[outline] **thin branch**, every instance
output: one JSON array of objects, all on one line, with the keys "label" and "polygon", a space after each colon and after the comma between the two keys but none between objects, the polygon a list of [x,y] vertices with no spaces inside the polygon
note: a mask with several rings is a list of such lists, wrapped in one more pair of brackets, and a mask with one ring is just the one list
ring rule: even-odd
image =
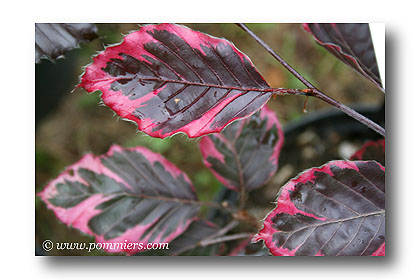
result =
[{"label": "thin branch", "polygon": [[240,234],[236,234],[225,236],[224,236],[209,240],[207,239],[200,242],[199,245],[203,247],[210,245],[224,242],[229,241],[246,238],[250,238],[255,234],[253,233],[238,233]]},{"label": "thin branch", "polygon": [[219,237],[225,234],[235,227],[239,224],[239,221],[233,220],[224,227],[219,230],[213,234],[207,237],[196,243],[189,246],[187,246],[182,249],[177,251],[176,255],[179,255],[189,250],[199,246],[203,246],[201,244],[201,242],[208,240],[211,240],[215,238]]},{"label": "thin branch", "polygon": [[233,220],[230,222],[225,226],[213,234],[207,237],[206,239],[213,239],[224,235],[231,230],[237,226],[240,222],[236,220]]},{"label": "thin branch", "polygon": [[248,28],[245,24],[241,23],[236,24],[245,31],[252,37],[264,48],[277,60],[292,74],[304,84],[310,90],[302,90],[310,94],[310,96],[317,98],[335,107],[351,117],[358,121],[385,137],[385,129],[380,126],[371,120],[360,114],[355,111],[349,107],[344,105],[330,97],[318,89],[291,66],[283,59],[268,45]]},{"label": "thin branch", "polygon": [[339,102],[316,89],[315,89],[311,92],[313,92],[313,96],[335,107],[343,112],[366,126],[370,128],[384,137],[385,137],[385,129],[376,123],[347,106]]}]

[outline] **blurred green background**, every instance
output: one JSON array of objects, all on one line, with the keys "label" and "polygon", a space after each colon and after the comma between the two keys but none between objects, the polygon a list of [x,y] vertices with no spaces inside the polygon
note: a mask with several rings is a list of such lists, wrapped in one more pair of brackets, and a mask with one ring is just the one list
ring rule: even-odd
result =
[{"label": "blurred green background", "polygon": [[[98,155],[106,152],[113,143],[127,147],[143,146],[162,154],[186,173],[191,179],[201,200],[212,200],[221,187],[217,180],[203,164],[198,147],[198,139],[191,139],[179,134],[163,140],[152,138],[138,131],[134,124],[121,120],[108,108],[100,104],[99,93],[89,94],[80,89],[71,92],[83,71],[82,67],[92,62],[91,57],[108,45],[120,42],[124,35],[140,27],[136,24],[97,24],[100,38],[67,53],[65,59],[60,59],[53,63],[44,59],[41,64],[36,66],[36,173],[35,192],[40,192],[48,182],[56,177],[66,166],[74,163],[83,155],[90,152]],[[304,31],[300,24],[265,24],[249,24],[248,26],[290,64],[311,82],[334,98],[346,104],[356,103],[373,104],[380,104],[384,97],[372,84],[314,42],[310,34]],[[230,40],[243,52],[248,55],[271,87],[296,88],[304,88],[302,84],[290,74],[269,54],[248,35],[234,24],[185,24],[193,29]],[[93,238],[81,234],[78,230],[70,229],[59,222],[40,200],[36,196],[36,243],[40,244],[47,239],[57,242],[93,242]],[[268,106],[275,111],[282,125],[298,120],[304,116],[303,109],[305,97],[285,96],[271,99]],[[317,100],[308,99],[307,112],[312,112],[329,106]],[[50,255],[83,255],[85,252],[51,250]],[[291,168],[283,177],[282,182],[302,171]],[[108,255],[99,251],[93,251],[89,255]],[[58,100],[58,95],[63,97],[56,103],[48,105],[52,100]],[[278,178],[275,182],[277,191],[280,186]],[[64,80],[58,80],[54,75],[60,75]],[[268,203],[268,210],[273,206]],[[276,199],[273,193],[271,200]]]}]

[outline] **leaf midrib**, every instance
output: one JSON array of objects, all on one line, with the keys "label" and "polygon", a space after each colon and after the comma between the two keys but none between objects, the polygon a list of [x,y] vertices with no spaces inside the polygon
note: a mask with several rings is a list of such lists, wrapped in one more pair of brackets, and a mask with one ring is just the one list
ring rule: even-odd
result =
[{"label": "leaf midrib", "polygon": [[304,230],[315,227],[315,228],[330,224],[338,223],[342,223],[347,221],[356,220],[356,219],[370,217],[370,216],[383,215],[385,214],[385,210],[383,208],[382,210],[364,214],[353,216],[348,218],[332,220],[327,220],[326,222],[322,222],[314,224],[307,224],[307,226],[304,226],[296,230],[292,231],[283,231],[279,230],[279,231],[287,233],[287,232],[293,234],[302,230]]},{"label": "leaf midrib", "polygon": [[248,91],[267,92],[274,92],[280,90],[276,88],[266,87],[268,88],[249,87],[245,87],[228,85],[222,84],[223,85],[201,82],[197,82],[189,81],[184,79],[180,80],[167,79],[163,78],[149,77],[151,78],[138,78],[139,82],[144,81],[150,81],[163,83],[165,83],[160,86],[161,87],[166,83],[175,83],[187,85],[197,86],[208,87],[225,89],[230,90]]}]

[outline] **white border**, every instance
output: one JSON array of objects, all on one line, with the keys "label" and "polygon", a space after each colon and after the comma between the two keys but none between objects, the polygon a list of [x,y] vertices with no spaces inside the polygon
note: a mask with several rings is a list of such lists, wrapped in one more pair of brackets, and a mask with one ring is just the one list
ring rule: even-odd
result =
[{"label": "white border", "polygon": [[[68,2],[46,1],[9,2],[2,5],[1,80],[1,119],[2,175],[1,230],[3,274],[31,278],[53,279],[98,278],[120,278],[129,274],[141,279],[155,278],[182,279],[208,278],[281,279],[292,277],[296,279],[363,279],[367,278],[392,279],[408,279],[417,274],[419,244],[418,239],[419,227],[417,209],[420,188],[418,183],[419,133],[419,90],[413,82],[418,80],[419,42],[416,5],[414,1],[361,1],[357,0],[341,2],[333,1],[228,1],[224,0],[200,1],[77,1]],[[185,261],[174,259],[100,259],[53,258],[34,257],[34,100],[34,22],[158,22],[231,22],[235,21],[256,22],[385,22],[392,49],[386,56],[393,62],[388,67],[388,71],[387,114],[387,158],[394,161],[387,165],[391,185],[387,184],[387,189],[393,196],[387,195],[387,209],[393,211],[387,218],[387,240],[394,241],[387,246],[387,256],[385,261],[365,259],[361,262],[350,258],[320,260],[260,259],[189,259]]]}]

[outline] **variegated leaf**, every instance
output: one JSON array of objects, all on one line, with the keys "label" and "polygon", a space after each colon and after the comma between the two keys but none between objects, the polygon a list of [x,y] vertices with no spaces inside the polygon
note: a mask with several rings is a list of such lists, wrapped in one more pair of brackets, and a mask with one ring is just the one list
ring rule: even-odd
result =
[{"label": "variegated leaf", "polygon": [[263,227],[254,238],[254,242],[262,239],[273,255],[282,256],[337,256],[346,255],[357,256],[364,255],[381,256],[385,255],[385,167],[374,161],[333,161],[323,166],[307,170],[283,186],[277,200],[276,208],[269,213],[264,221]]},{"label": "variegated leaf", "polygon": [[204,34],[176,24],[145,25],[138,30],[127,35],[121,44],[110,47],[94,58],[94,62],[87,67],[79,86],[90,92],[101,90],[103,102],[123,118],[136,122],[140,130],[154,137],[164,138],[179,132],[184,132],[190,137],[196,137],[215,132],[219,132],[229,123],[237,119],[248,117],[264,105],[269,99],[273,91],[258,72],[248,57],[238,50],[231,42]]},{"label": "variegated leaf", "polygon": [[225,186],[233,190],[240,190],[242,184],[247,191],[256,189],[262,186],[273,176],[277,169],[277,165],[280,152],[284,138],[280,124],[275,113],[265,106],[260,111],[247,119],[234,122],[218,134],[214,134],[203,137],[200,143],[200,149],[203,156],[204,163]]},{"label": "variegated leaf", "polygon": [[[95,236],[97,243],[133,243],[170,242],[184,232],[195,218],[199,209],[198,200],[194,189],[188,177],[171,163],[160,155],[141,147],[125,149],[114,145],[105,155],[97,156],[90,154],[85,155],[80,161],[69,167],[57,178],[48,184],[39,195],[60,221],[67,225],[78,229],[84,233]],[[107,252],[125,252],[129,254],[135,253],[140,250],[137,246],[133,248],[117,249],[107,248]]]},{"label": "variegated leaf", "polygon": [[369,27],[369,24],[365,23],[339,23],[321,24],[314,23],[310,24],[304,24],[304,29],[312,34],[317,43],[318,43],[338,58],[375,84],[380,89],[384,91],[381,80],[378,67],[374,48]]}]

